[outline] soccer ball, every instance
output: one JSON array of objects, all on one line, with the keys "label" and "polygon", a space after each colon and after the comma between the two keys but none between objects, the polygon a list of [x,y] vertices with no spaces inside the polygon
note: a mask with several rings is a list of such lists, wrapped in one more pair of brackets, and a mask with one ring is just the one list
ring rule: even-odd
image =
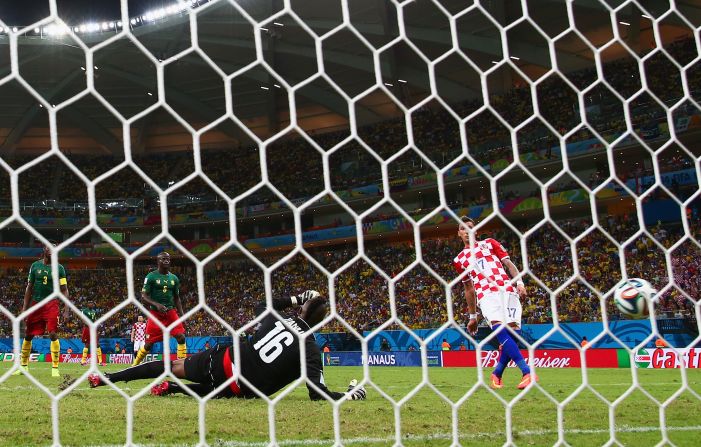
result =
[{"label": "soccer ball", "polygon": [[616,289],[614,295],[614,301],[619,311],[626,316],[636,319],[642,318],[648,315],[649,300],[653,298],[657,292],[648,281],[640,278],[630,278]]}]

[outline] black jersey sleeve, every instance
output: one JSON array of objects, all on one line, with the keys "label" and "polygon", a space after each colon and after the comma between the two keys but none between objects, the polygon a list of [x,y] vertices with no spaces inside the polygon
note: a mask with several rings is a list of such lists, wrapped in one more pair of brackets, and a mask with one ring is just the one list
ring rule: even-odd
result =
[{"label": "black jersey sleeve", "polygon": [[343,398],[346,393],[335,392],[328,389],[325,384],[323,376],[323,366],[321,362],[321,354],[312,334],[306,338],[306,352],[307,374],[309,381],[315,384],[324,394],[321,394],[315,389],[308,384],[307,385],[309,396],[311,400],[321,400],[329,397],[335,400]]},{"label": "black jersey sleeve", "polygon": [[[274,298],[272,301],[274,311],[275,310],[283,310],[292,306],[292,302],[290,296],[285,298]],[[256,317],[262,313],[266,310],[266,302],[262,302],[256,306],[255,311]]]}]

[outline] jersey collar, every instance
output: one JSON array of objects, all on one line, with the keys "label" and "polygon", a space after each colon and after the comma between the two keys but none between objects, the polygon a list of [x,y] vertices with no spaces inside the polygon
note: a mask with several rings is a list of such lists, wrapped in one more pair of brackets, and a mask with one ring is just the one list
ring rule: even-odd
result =
[{"label": "jersey collar", "polygon": [[298,320],[304,323],[307,328],[307,330],[311,330],[311,328],[306,321],[301,318],[298,318]]}]

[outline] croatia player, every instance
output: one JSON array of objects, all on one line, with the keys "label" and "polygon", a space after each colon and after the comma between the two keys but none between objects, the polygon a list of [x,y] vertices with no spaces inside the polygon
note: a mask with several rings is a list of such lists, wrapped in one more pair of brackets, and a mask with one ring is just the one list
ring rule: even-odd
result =
[{"label": "croatia player", "polygon": [[142,315],[137,316],[137,322],[133,326],[131,332],[131,341],[133,344],[134,356],[143,348],[145,343],[146,329],[146,324]]},{"label": "croatia player", "polygon": [[[57,299],[46,300],[53,292],[53,285],[51,261],[51,248],[47,246],[43,248],[42,259],[36,261],[30,266],[24,298],[22,312],[39,303],[43,304],[34,310],[26,319],[25,332],[21,350],[20,368],[12,374],[17,375],[28,368],[28,363],[34,336],[40,336],[48,332],[50,339],[50,351],[52,358],[52,377],[60,377],[58,368],[60,352],[60,343],[56,333],[59,320],[59,303]],[[64,297],[69,298],[65,268],[59,263],[58,267],[59,283],[60,290]],[[67,305],[64,311],[64,318],[68,318],[69,310]]]},{"label": "croatia player", "polygon": [[[169,253],[161,252],[157,257],[157,270],[149,272],[145,278],[142,290],[142,300],[150,309],[150,315],[146,325],[146,338],[144,346],[136,353],[132,366],[138,365],[151,350],[154,343],[163,341],[163,332],[154,320],[160,321],[166,327],[176,321],[184,313],[179,293],[180,281],[177,276],[169,271],[171,260]],[[186,358],[186,345],[185,330],[182,323],[178,323],[169,333],[177,340],[177,358]]]},{"label": "croatia player", "polygon": [[[270,396],[298,378],[300,374],[300,349],[306,349],[306,371],[309,382],[314,384],[316,388],[307,384],[310,400],[320,400],[326,398],[337,400],[347,396],[348,400],[364,400],[366,396],[365,388],[357,386],[357,381],[352,380],[346,393],[334,392],[328,389],[325,384],[320,351],[313,336],[302,339],[303,335],[324,319],[328,311],[326,300],[315,291],[308,290],[296,296],[273,300],[273,308],[279,311],[294,306],[302,306],[298,316],[291,316],[283,320],[285,324],[277,317],[271,314],[264,317],[250,340],[242,338],[240,346],[241,375],[262,394]],[[171,371],[176,377],[194,382],[188,385],[191,391],[200,396],[207,396],[233,376],[233,347],[219,345],[187,358],[173,361]],[[139,380],[159,377],[164,371],[164,361],[152,361],[117,372],[104,375],[112,382]],[[221,398],[254,398],[260,396],[246,384],[233,381],[214,397]],[[167,381],[152,388],[151,394],[161,396],[176,393],[188,393],[176,383]],[[88,377],[91,388],[105,385],[98,374],[93,374]],[[259,316],[267,308],[263,305],[256,308],[256,312]]]},{"label": "croatia player", "polygon": [[[82,333],[82,341],[84,344],[84,348],[82,353],[81,364],[84,367],[87,363],[87,359],[89,352],[89,347],[91,338],[89,325],[85,324],[83,328]],[[92,301],[88,301],[87,307],[82,309],[82,313],[91,321],[94,322],[97,318],[99,312],[95,307],[95,303]],[[97,346],[96,351],[99,366],[105,366],[105,364],[101,348],[99,344],[99,337],[96,337]]]},{"label": "croatia player", "polygon": [[[509,361],[513,360],[522,371],[523,377],[516,388],[525,389],[535,377],[519,350],[518,345],[508,331],[499,328],[505,323],[509,325],[515,333],[520,334],[522,309],[519,296],[525,297],[526,291],[522,281],[517,281],[517,291],[511,284],[511,279],[518,277],[519,271],[510,259],[508,254],[499,242],[491,238],[478,241],[471,247],[468,232],[476,224],[468,217],[464,215],[458,228],[458,235],[466,247],[454,258],[454,265],[458,273],[468,272],[462,281],[467,302],[470,319],[467,326],[469,332],[475,335],[477,328],[476,305],[479,305],[482,315],[496,333],[502,349],[498,364],[491,376],[491,388],[499,389],[503,387],[502,374]],[[511,278],[505,272],[504,265],[509,271]]]}]

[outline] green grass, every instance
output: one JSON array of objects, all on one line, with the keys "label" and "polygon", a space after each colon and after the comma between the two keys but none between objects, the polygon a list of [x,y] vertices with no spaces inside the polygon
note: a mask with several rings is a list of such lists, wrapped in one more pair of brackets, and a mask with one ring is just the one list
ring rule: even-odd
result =
[{"label": "green grass", "polygon": [[[551,445],[557,441],[557,407],[543,392],[560,402],[568,398],[582,382],[582,371],[578,369],[555,370],[539,369],[543,391],[534,388],[522,396],[515,389],[518,373],[510,368],[505,377],[505,388],[497,394],[507,402],[519,397],[512,408],[513,438],[517,445]],[[85,382],[59,402],[59,431],[63,445],[112,445],[126,443],[127,402],[112,390],[105,388],[90,390]],[[51,400],[22,376],[9,378],[0,385],[0,445],[50,445],[52,440]],[[160,398],[145,396],[134,403],[133,442],[150,445],[191,445],[198,442],[198,403],[193,399],[182,396]],[[251,442],[264,442],[269,439],[268,406],[261,400],[215,400],[206,405],[206,441],[212,445],[247,445]],[[333,409],[327,402],[310,402],[303,384],[281,401],[274,410],[277,441],[302,441],[291,445],[331,445],[333,438]],[[407,446],[450,445],[452,429],[451,407],[430,388],[424,386],[400,408],[403,444]],[[367,401],[344,403],[339,414],[341,436],[355,446],[389,446],[393,444],[395,414],[392,404],[369,385]],[[495,394],[480,387],[456,412],[460,441],[463,446],[481,446],[502,445],[505,441],[505,410]],[[577,446],[601,445],[609,440],[607,404],[588,390],[584,390],[563,409],[565,442]],[[618,441],[625,445],[655,445],[661,441],[658,406],[640,391],[635,391],[615,408]],[[666,412],[669,440],[678,446],[698,445],[701,438],[701,402],[687,391],[669,405]],[[431,368],[428,378],[447,399],[457,400],[470,390],[477,378],[476,368]],[[371,379],[392,398],[400,399],[417,386],[421,379],[421,368],[378,368],[371,369]],[[589,382],[604,400],[617,400],[631,386],[631,371],[626,369],[593,369],[588,371]],[[638,370],[640,382],[653,399],[664,401],[682,387],[680,370]],[[362,377],[362,369],[351,367],[331,367],[326,370],[326,381],[331,389],[342,390],[352,377]],[[31,364],[31,372],[54,393],[61,380],[50,377],[50,364]],[[701,393],[701,371],[688,371],[688,385],[697,393]],[[62,372],[76,376],[84,373],[83,367],[62,364]],[[121,385],[131,395],[148,384],[144,381]],[[6,371],[10,364],[0,364],[0,374]],[[105,368],[114,371],[117,365]]]}]

